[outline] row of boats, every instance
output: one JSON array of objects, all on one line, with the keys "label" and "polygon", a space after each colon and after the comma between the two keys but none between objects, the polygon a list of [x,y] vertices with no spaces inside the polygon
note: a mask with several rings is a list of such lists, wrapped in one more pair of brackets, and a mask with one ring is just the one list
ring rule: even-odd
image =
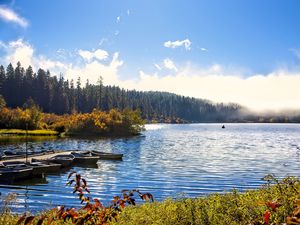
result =
[{"label": "row of boats", "polygon": [[67,168],[73,165],[82,165],[80,166],[96,165],[99,160],[122,160],[123,154],[117,154],[95,151],[71,151],[71,154],[58,154],[52,157],[43,160],[32,158],[28,162],[13,160],[15,161],[9,160],[0,162],[0,183],[11,183],[20,180],[24,180],[33,178],[38,177],[43,177],[45,174],[58,173],[64,168]]}]

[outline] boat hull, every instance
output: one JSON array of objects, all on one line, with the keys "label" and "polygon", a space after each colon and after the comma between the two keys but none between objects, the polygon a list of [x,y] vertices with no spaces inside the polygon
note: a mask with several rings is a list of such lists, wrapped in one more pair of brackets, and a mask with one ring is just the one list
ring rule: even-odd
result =
[{"label": "boat hull", "polygon": [[28,167],[29,168],[19,168],[21,169],[13,168],[0,168],[0,182],[3,183],[11,183],[15,181],[23,180],[31,178],[32,176],[33,169]]},{"label": "boat hull", "polygon": [[56,158],[52,158],[54,159],[48,159],[47,162],[51,163],[60,164],[62,168],[66,168],[71,166],[73,162],[73,159],[64,159],[60,158],[62,159]]},{"label": "boat hull", "polygon": [[75,156],[74,161],[74,163],[79,164],[96,164],[99,159],[99,157],[97,156]]},{"label": "boat hull", "polygon": [[100,160],[122,160],[123,156],[123,154],[108,153],[104,152],[93,151],[90,153],[94,156],[98,156]]}]

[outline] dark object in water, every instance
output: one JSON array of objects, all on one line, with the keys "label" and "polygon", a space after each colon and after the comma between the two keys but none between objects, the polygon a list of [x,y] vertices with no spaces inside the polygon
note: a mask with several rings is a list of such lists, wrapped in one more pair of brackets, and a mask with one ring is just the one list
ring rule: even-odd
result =
[{"label": "dark object in water", "polygon": [[112,160],[122,160],[123,156],[123,154],[119,154],[107,152],[101,152],[93,150],[89,151],[74,151],[70,153],[75,154],[77,153],[78,155],[78,153],[82,155],[97,156],[99,160],[103,159]]},{"label": "dark object in water", "polygon": [[32,177],[43,176],[48,173],[59,172],[60,168],[60,164],[50,164],[41,162],[37,162],[25,163],[21,161],[10,161],[6,162],[2,162],[5,167],[12,168],[24,168],[28,167],[33,169],[32,172]]},{"label": "dark object in water", "polygon": [[122,160],[123,154],[119,154],[113,153],[103,152],[92,150],[90,151],[73,151],[72,154],[77,153],[81,153],[79,154],[86,155],[96,156],[99,158],[97,159],[104,160]]},{"label": "dark object in water", "polygon": [[101,160],[106,160],[104,159],[111,160],[122,160],[123,154],[119,154],[111,153],[104,152],[94,151],[94,149],[91,153],[92,155],[99,156],[100,161]]},{"label": "dark object in water", "polygon": [[225,125],[222,125],[222,129],[226,128],[225,127]]},{"label": "dark object in water", "polygon": [[61,168],[61,164],[49,162],[45,160],[42,160],[32,159],[30,165],[34,167],[45,166],[45,173],[59,173]]},{"label": "dark object in water", "polygon": [[14,181],[27,179],[32,177],[33,168],[29,167],[18,166],[14,167],[5,167],[4,165],[0,165],[0,183],[13,183]]},{"label": "dark object in water", "polygon": [[79,152],[71,152],[71,154],[75,157],[73,162],[79,164],[93,164],[97,165],[96,164],[99,159],[99,157],[97,156],[92,156],[92,154],[83,154]]},{"label": "dark object in water", "polygon": [[60,164],[62,165],[60,166],[65,168],[71,166],[75,157],[71,154],[64,154],[60,155],[57,155],[46,160],[49,162]]}]

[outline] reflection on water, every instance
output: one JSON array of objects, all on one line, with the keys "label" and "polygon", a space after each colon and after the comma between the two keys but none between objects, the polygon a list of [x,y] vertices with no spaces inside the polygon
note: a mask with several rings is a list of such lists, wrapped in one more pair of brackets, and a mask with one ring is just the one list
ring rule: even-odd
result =
[{"label": "reflection on water", "polygon": [[[113,196],[120,194],[121,189],[130,189],[137,188],[143,191],[149,191],[155,196],[156,200],[161,200],[167,197],[175,197],[182,194],[189,197],[194,197],[213,192],[230,191],[233,187],[242,190],[259,187],[264,182],[260,179],[267,174],[273,173],[279,177],[290,175],[299,175],[300,157],[300,125],[292,124],[226,124],[226,129],[222,129],[220,124],[149,125],[143,135],[131,138],[97,139],[63,139],[32,141],[29,144],[33,150],[71,149],[94,150],[123,153],[124,157],[123,161],[99,161],[97,168],[90,168],[74,167],[55,175],[49,175],[43,180],[37,180],[32,183],[22,183],[11,185],[0,185],[0,191],[4,194],[15,191],[18,195],[18,204],[13,207],[23,212],[26,206],[30,210],[34,211],[63,204],[69,207],[79,205],[78,199],[72,193],[72,188],[65,186],[67,180],[68,172],[74,170],[82,174],[87,180],[93,197],[97,197],[105,203],[110,202]],[[12,149],[24,148],[25,144],[20,142],[0,144],[0,151]]]}]

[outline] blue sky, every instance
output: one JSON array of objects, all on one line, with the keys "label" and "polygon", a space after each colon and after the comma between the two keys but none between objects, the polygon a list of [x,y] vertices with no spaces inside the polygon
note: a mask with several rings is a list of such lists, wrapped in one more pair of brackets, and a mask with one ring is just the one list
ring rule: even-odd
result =
[{"label": "blue sky", "polygon": [[[252,0],[246,1],[230,0],[226,1],[208,0],[181,1],[167,0],[138,1],[70,0],[18,1],[0,0],[0,64],[19,61],[25,66],[32,63],[35,68],[43,67],[57,74],[61,72],[69,79],[75,79],[78,75],[93,82],[102,74],[105,83],[118,85],[132,89],[169,91],[190,96],[210,99],[214,101],[238,102],[255,109],[300,108],[300,97],[294,84],[299,78],[300,42],[299,15],[300,2],[296,0]],[[254,90],[260,93],[250,93]]]}]

